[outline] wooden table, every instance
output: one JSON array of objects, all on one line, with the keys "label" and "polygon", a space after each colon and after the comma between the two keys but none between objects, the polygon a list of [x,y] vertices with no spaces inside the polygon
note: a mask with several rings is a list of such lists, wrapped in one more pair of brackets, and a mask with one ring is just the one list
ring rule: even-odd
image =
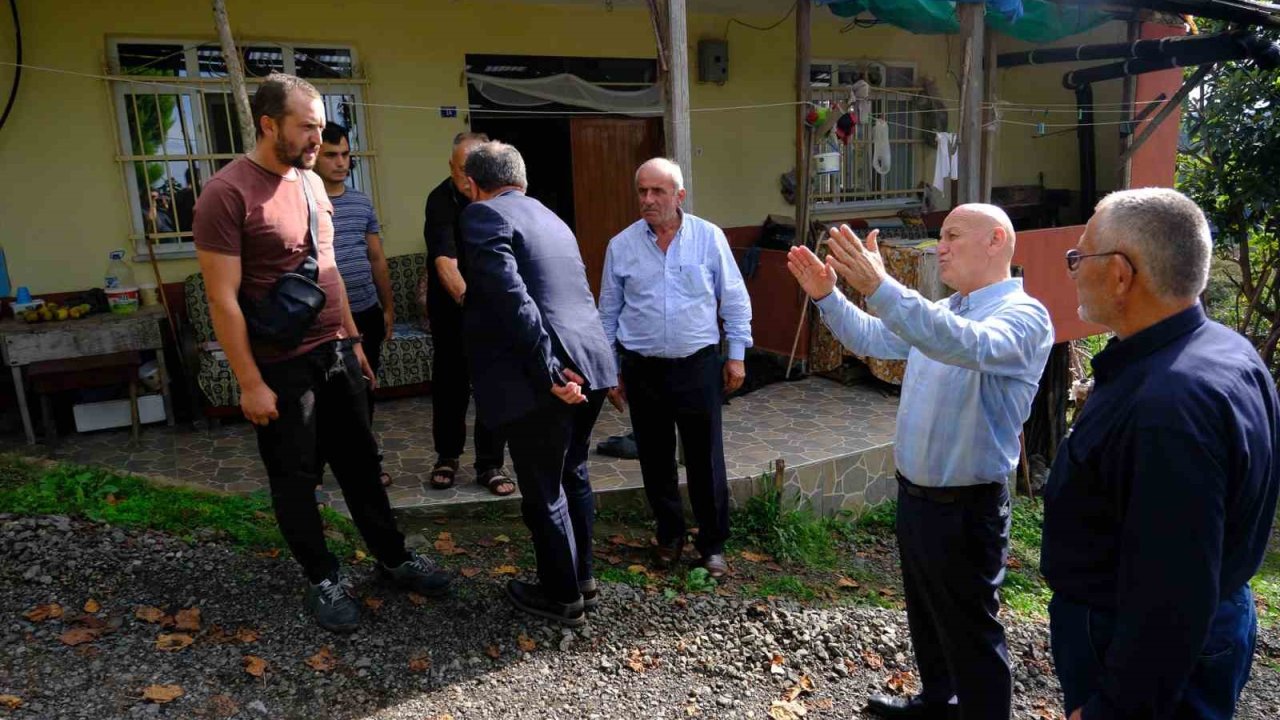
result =
[{"label": "wooden table", "polygon": [[167,423],[172,426],[174,422],[169,376],[165,364],[161,326],[165,316],[163,308],[159,305],[140,308],[136,313],[125,315],[102,313],[79,319],[28,324],[11,319],[0,321],[0,359],[11,368],[16,393],[28,444],[35,444],[35,436],[26,394],[23,368],[33,363],[143,350],[155,350]]}]

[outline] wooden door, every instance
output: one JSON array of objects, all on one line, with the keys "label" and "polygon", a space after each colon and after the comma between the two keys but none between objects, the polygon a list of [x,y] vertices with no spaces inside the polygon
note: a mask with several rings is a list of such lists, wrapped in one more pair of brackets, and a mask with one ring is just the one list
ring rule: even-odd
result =
[{"label": "wooden door", "polygon": [[598,297],[606,250],[610,239],[639,218],[639,209],[634,187],[634,174],[640,163],[661,154],[663,144],[660,118],[639,119],[623,118],[572,118],[571,130],[575,231],[592,291]]}]

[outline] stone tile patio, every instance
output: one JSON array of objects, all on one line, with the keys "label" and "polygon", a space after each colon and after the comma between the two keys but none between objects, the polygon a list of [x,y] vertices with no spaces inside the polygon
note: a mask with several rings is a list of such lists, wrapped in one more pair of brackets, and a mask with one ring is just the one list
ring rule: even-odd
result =
[{"label": "stone tile patio", "polygon": [[[724,410],[724,437],[727,467],[735,501],[740,502],[755,488],[750,480],[770,469],[779,456],[787,463],[786,484],[789,494],[805,498],[816,511],[830,513],[887,497],[893,472],[892,441],[897,399],[868,386],[847,387],[820,377],[774,384],[731,402]],[[240,420],[205,431],[153,425],[145,427],[137,447],[130,447],[127,429],[66,436],[51,450],[43,445],[27,448],[19,436],[0,438],[0,448],[164,478],[228,492],[250,492],[266,488],[266,480],[250,425]],[[405,510],[440,511],[450,506],[500,500],[475,483],[469,446],[455,487],[446,491],[422,489],[435,457],[431,437],[431,397],[417,397],[381,402],[374,420],[384,453],[384,467],[396,480],[389,492],[394,507]],[[590,470],[593,485],[599,493],[642,488],[638,461],[607,457],[592,452]],[[629,430],[627,418],[606,404],[593,434],[593,444]],[[326,474],[325,489],[337,510],[345,507],[332,476]]]}]

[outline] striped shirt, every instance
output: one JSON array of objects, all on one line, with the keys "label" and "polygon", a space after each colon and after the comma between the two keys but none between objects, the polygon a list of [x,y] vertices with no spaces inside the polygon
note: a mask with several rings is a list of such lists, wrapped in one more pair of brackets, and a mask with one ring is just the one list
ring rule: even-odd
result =
[{"label": "striped shirt", "polygon": [[1028,417],[1053,341],[1053,331],[1046,308],[1023,291],[1021,278],[1001,281],[970,293],[932,302],[887,276],[866,302],[879,318],[862,311],[836,290],[817,302],[822,318],[841,343],[858,355],[907,360],[895,435],[896,468],[914,484],[941,487],[1005,482],[1020,457],[1019,434]]},{"label": "striped shirt", "polygon": [[343,194],[329,198],[333,206],[334,246],[337,265],[345,285],[351,312],[355,313],[367,310],[378,304],[378,298],[368,254],[367,234],[380,234],[380,228],[370,199],[362,192],[348,188]]}]

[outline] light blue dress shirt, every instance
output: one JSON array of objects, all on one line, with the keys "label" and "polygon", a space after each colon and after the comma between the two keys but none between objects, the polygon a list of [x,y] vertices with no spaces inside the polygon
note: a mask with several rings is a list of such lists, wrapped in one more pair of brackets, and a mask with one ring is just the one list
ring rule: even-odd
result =
[{"label": "light blue dress shirt", "polygon": [[722,229],[711,223],[684,212],[676,236],[665,253],[657,246],[657,236],[644,220],[637,221],[610,240],[605,260],[598,308],[607,340],[647,357],[682,358],[721,341],[718,319],[723,320],[729,359],[742,360],[751,343],[751,306],[746,287]]},{"label": "light blue dress shirt", "polygon": [[907,359],[895,434],[895,459],[898,471],[916,485],[949,487],[1006,481],[1020,457],[1019,433],[1027,419],[1054,339],[1046,307],[1023,291],[1021,279],[1008,279],[970,293],[932,302],[887,276],[867,302],[878,318],[860,310],[837,290],[816,303],[828,328],[853,353],[889,359]]}]

